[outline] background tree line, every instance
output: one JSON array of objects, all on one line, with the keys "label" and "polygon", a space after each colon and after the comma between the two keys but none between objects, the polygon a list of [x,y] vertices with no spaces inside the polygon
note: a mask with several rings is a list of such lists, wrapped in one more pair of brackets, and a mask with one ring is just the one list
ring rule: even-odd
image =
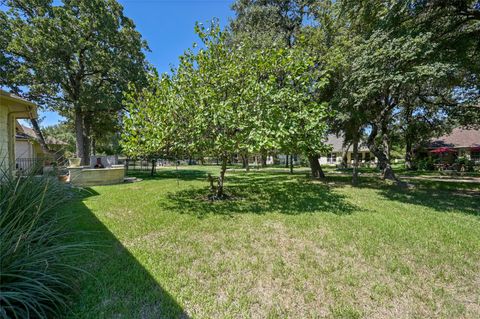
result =
[{"label": "background tree line", "polygon": [[271,152],[300,153],[308,156],[314,177],[323,176],[317,158],[328,149],[325,140],[328,133],[344,134],[346,146],[354,151],[354,183],[356,179],[359,143],[365,143],[378,160],[384,178],[397,180],[391,165],[391,149],[400,145],[404,148],[407,167],[413,167],[412,158],[415,144],[460,125],[472,126],[480,124],[479,94],[480,1],[405,0],[325,1],[303,0],[237,0],[231,5],[236,14],[226,29],[222,31],[216,22],[206,28],[198,24],[196,29],[201,41],[180,57],[178,66],[167,75],[158,75],[146,61],[144,54],[148,47],[131,20],[124,16],[122,7],[114,0],[65,0],[57,7],[47,0],[3,0],[10,10],[0,13],[1,34],[0,39],[0,84],[65,116],[75,134],[76,154],[87,162],[94,141],[123,130],[123,151],[130,155],[181,156],[216,156],[223,162],[229,155],[267,154]]},{"label": "background tree line", "polygon": [[[324,144],[327,133],[344,134],[346,146],[354,150],[354,183],[357,175],[359,144],[363,141],[378,160],[383,178],[398,181],[391,166],[391,153],[394,143],[404,148],[407,167],[412,168],[413,146],[460,125],[480,125],[479,92],[480,6],[478,1],[380,1],[238,0],[231,6],[236,15],[227,29],[221,31],[214,25],[215,33],[205,37],[205,29],[198,31],[203,44],[198,53],[188,50],[180,59],[180,66],[168,77],[154,78],[154,82],[160,81],[171,94],[168,100],[157,86],[134,94],[129,100],[124,145],[133,154],[145,153],[144,143],[152,154],[165,155],[173,150],[165,141],[174,137],[170,142],[179,151],[200,156],[208,155],[226,158],[232,153],[299,152],[309,157],[313,175],[322,176],[318,160],[321,152],[329,148]],[[156,108],[151,114],[174,114],[174,133],[162,124],[157,132],[145,138],[145,122],[157,123],[155,119],[144,120],[145,112]],[[287,54],[298,61],[282,66],[276,59],[279,54]],[[186,109],[185,114],[177,114],[167,106],[170,102],[176,111]],[[225,120],[230,128],[217,128]],[[195,134],[188,130],[189,124],[196,128]],[[146,139],[139,144],[134,137]],[[214,74],[206,75],[209,67]],[[305,80],[296,82],[298,76]],[[244,83],[256,83],[250,87]],[[211,133],[215,136],[213,145]]]}]

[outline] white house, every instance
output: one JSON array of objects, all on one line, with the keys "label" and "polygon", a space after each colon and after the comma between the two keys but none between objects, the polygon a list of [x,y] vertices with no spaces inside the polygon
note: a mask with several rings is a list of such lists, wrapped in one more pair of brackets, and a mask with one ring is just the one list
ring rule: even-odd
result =
[{"label": "white house", "polygon": [[[331,151],[321,155],[319,161],[321,165],[341,165],[345,151],[347,156],[347,164],[350,165],[353,163],[353,147],[344,147],[344,139],[342,136],[338,136],[334,134],[329,134],[326,143],[332,147]],[[375,162],[375,158],[363,142],[359,147],[359,161],[361,165],[363,165]],[[287,155],[279,154],[274,157],[270,156],[268,157],[267,164],[272,164],[277,163],[282,165],[286,165]],[[302,156],[298,155],[293,155],[293,164],[298,165],[302,163]],[[290,161],[292,157],[288,156],[288,160]]]},{"label": "white house", "polygon": [[[46,153],[42,148],[40,144],[39,138],[36,133],[32,128],[22,125],[17,121],[16,125],[15,146],[15,153],[16,169],[23,170],[29,169],[31,167],[37,165],[43,165],[43,161],[52,159],[53,153]],[[57,155],[62,153],[63,149],[67,144],[67,143],[53,137],[45,136],[44,139],[49,149],[53,151]]]},{"label": "white house", "polygon": [[[319,162],[323,165],[339,165],[342,161],[343,157],[346,151],[347,160],[346,163],[350,166],[353,162],[353,146],[347,147],[344,146],[344,138],[341,136],[337,136],[334,134],[329,134],[326,143],[332,147],[331,152],[321,155]],[[359,160],[360,164],[366,164],[375,162],[375,158],[373,154],[369,151],[368,147],[362,142],[359,146]]]}]

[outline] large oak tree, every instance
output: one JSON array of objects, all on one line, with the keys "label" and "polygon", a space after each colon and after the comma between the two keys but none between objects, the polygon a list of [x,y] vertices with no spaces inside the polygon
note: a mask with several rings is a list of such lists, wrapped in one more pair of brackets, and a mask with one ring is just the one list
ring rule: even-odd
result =
[{"label": "large oak tree", "polygon": [[5,2],[9,7],[8,13],[2,13],[2,23],[8,26],[1,40],[7,44],[3,50],[1,59],[7,64],[0,69],[8,71],[9,76],[7,86],[17,93],[27,97],[45,107],[57,111],[74,122],[76,141],[76,155],[82,158],[82,164],[88,164],[90,152],[90,138],[92,134],[94,121],[97,129],[109,131],[112,118],[119,118],[117,114],[120,110],[124,92],[131,81],[141,86],[145,78],[147,68],[144,53],[148,46],[135,29],[133,21],[124,15],[122,6],[114,0],[64,0],[61,5],[54,5],[52,1],[20,0],[9,0]]}]

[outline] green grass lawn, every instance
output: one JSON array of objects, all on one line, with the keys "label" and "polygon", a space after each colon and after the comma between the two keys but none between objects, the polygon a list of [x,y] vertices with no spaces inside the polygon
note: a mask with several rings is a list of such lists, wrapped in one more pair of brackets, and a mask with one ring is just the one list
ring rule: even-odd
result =
[{"label": "green grass lawn", "polygon": [[84,192],[85,196],[64,208],[65,213],[72,215],[71,229],[85,232],[77,236],[102,245],[76,262],[90,273],[80,275],[69,318],[287,318],[480,318],[480,184],[415,181],[415,189],[409,190],[389,186],[374,178],[362,177],[358,188],[348,186],[348,177],[331,175],[327,184],[307,180],[304,173],[294,174],[260,171],[227,173],[227,189],[233,200],[212,203],[205,200],[207,193],[206,175],[208,171],[217,172],[217,167],[184,167],[177,172],[161,168],[155,178],[147,178],[137,183],[94,187]]}]

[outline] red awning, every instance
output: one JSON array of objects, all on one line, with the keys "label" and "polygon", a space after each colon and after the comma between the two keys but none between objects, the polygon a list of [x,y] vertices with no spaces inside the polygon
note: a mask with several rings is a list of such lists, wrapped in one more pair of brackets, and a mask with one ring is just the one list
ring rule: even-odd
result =
[{"label": "red awning", "polygon": [[470,151],[476,152],[480,152],[480,146],[475,146],[477,147],[472,147],[471,146]]},{"label": "red awning", "polygon": [[457,152],[457,151],[451,148],[447,147],[441,147],[430,151],[430,153],[453,153]]}]

